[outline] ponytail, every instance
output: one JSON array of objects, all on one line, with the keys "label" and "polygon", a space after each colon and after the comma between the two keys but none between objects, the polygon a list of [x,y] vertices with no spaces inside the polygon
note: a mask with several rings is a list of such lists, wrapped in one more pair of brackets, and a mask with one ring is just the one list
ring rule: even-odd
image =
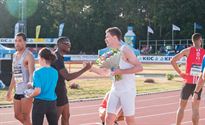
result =
[{"label": "ponytail", "polygon": [[47,63],[51,63],[50,64],[54,62],[56,59],[56,55],[48,48],[42,48],[39,52],[39,56],[45,59]]}]

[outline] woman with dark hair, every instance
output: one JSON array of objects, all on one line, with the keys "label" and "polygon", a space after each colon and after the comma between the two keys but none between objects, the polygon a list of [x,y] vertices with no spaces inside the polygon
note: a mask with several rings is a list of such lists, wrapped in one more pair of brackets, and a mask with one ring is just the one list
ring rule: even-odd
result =
[{"label": "woman with dark hair", "polygon": [[51,63],[55,61],[56,57],[51,51],[50,49],[46,48],[42,48],[39,52],[39,60],[40,67],[38,70],[34,71],[33,80],[33,82],[34,90],[32,94],[28,95],[30,97],[34,97],[33,107],[32,114],[32,124],[35,125],[43,125],[44,114],[45,115],[46,115],[49,125],[56,125],[58,124],[57,119],[57,114],[56,101],[57,97],[55,91],[56,86],[58,78],[58,73],[55,69],[50,66]]}]

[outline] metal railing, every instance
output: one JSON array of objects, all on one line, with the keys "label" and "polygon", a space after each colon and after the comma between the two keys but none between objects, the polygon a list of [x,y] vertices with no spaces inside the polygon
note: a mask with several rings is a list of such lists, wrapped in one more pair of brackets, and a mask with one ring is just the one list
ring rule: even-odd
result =
[{"label": "metal railing", "polygon": [[[144,53],[147,54],[145,53],[149,54],[161,54],[161,49],[167,47],[171,49],[175,48],[177,45],[181,45],[185,47],[185,48],[191,45],[192,45],[192,43],[191,39],[178,39],[174,40],[148,40],[150,41],[144,40],[139,40],[138,45],[138,47],[136,47],[142,51],[140,52],[148,51]],[[202,44],[203,46],[203,43]]]}]

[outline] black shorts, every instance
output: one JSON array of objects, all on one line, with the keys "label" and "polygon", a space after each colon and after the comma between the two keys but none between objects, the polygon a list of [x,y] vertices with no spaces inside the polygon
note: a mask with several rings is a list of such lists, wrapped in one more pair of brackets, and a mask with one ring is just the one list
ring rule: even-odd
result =
[{"label": "black shorts", "polygon": [[[192,97],[196,86],[196,84],[185,84],[182,89],[181,92],[181,99],[186,100],[188,100],[189,96],[192,95]],[[198,98],[197,100],[200,100],[201,99],[201,95],[202,89],[199,91]]]},{"label": "black shorts", "polygon": [[57,105],[58,106],[62,106],[66,104],[68,104],[69,100],[68,102],[68,98],[67,95],[57,95],[57,101],[56,99]]},{"label": "black shorts", "polygon": [[60,86],[56,87],[56,92],[57,98],[56,103],[57,101],[57,106],[63,106],[67,104],[68,104],[69,100],[68,102],[67,91],[67,90],[65,86],[61,85],[63,86]]},{"label": "black shorts", "polygon": [[25,95],[23,94],[15,94],[14,97],[15,100],[22,100],[20,99],[25,98]]}]

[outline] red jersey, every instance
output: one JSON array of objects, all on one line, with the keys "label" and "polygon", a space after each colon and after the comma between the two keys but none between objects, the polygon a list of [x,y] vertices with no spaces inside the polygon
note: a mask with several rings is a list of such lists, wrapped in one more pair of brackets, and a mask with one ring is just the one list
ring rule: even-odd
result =
[{"label": "red jersey", "polygon": [[187,75],[185,79],[185,83],[188,84],[195,84],[198,78],[199,74],[201,71],[201,66],[204,54],[205,54],[205,50],[203,48],[197,49],[194,47],[190,47],[190,52],[188,58],[187,56],[186,67],[186,73]]}]

